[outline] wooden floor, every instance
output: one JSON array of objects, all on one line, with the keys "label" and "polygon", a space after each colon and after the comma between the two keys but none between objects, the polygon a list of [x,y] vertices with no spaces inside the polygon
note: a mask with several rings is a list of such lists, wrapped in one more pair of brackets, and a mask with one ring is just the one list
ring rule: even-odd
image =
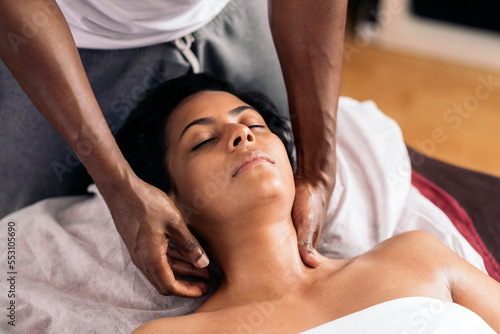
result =
[{"label": "wooden floor", "polygon": [[373,100],[384,113],[395,119],[402,129],[405,141],[408,145],[429,156],[454,165],[486,173],[500,177],[500,73],[483,68],[475,68],[428,59],[424,59],[381,49],[372,45],[352,51],[352,42],[345,50],[341,95],[347,96],[360,100]]}]

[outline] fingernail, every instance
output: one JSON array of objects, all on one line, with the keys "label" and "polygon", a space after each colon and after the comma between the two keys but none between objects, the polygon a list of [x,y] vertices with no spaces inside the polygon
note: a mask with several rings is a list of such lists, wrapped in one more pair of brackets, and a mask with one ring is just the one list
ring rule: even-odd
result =
[{"label": "fingernail", "polygon": [[209,260],[206,254],[204,253],[196,262],[197,267],[202,268],[207,267],[209,263]]},{"label": "fingernail", "polygon": [[312,258],[319,262],[319,261],[312,251],[309,252],[309,253]]}]

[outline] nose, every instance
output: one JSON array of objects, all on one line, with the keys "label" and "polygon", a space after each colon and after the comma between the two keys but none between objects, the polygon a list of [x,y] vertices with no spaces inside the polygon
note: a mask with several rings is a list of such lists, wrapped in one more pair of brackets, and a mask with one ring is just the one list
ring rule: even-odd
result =
[{"label": "nose", "polygon": [[247,126],[240,124],[230,124],[230,129],[229,133],[230,133],[227,145],[228,152],[232,152],[236,150],[239,146],[241,147],[246,145],[250,143],[255,143],[255,137],[251,130]]}]

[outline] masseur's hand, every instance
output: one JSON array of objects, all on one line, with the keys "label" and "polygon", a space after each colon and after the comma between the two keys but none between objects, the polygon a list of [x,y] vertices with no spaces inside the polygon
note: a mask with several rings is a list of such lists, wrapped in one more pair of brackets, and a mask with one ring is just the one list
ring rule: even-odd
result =
[{"label": "masseur's hand", "polygon": [[[138,179],[132,171],[119,149],[98,104],[88,80],[70,30],[55,0],[36,0],[14,1],[0,1],[0,57],[38,109],[67,142],[87,169],[106,201],[118,230],[124,240],[134,262],[160,293],[184,296],[199,296],[207,290],[203,283],[190,283],[175,279],[176,274],[207,278],[208,270],[199,268],[208,265],[208,259],[196,240],[189,232],[180,214],[166,194]],[[173,250],[167,243],[172,238],[180,248],[181,252]]]},{"label": "masseur's hand", "polygon": [[304,263],[314,268],[320,264],[313,256],[323,226],[328,203],[335,185],[336,161],[336,133],[337,109],[339,98],[345,23],[347,7],[347,0],[316,0],[312,6],[310,1],[298,0],[269,0],[270,25],[273,39],[280,62],[288,98],[292,127],[297,151],[296,195],[292,213],[292,217],[297,231],[300,253]]},{"label": "masseur's hand", "polygon": [[292,217],[297,232],[299,252],[304,263],[311,267],[316,267],[320,264],[316,256],[316,247],[322,230],[324,225],[327,207],[333,190],[333,185],[326,186],[313,180],[297,174],[295,178],[296,192],[295,199],[292,211]]},{"label": "masseur's hand", "polygon": [[[209,271],[205,268],[208,264],[208,258],[198,242],[189,231],[179,211],[169,197],[162,191],[135,177],[130,186],[126,186],[109,196],[105,197],[107,203],[118,231],[121,235],[134,263],[161,294],[171,294],[188,297],[197,297],[207,292],[207,285],[201,282],[190,282],[176,279],[176,275],[197,277],[205,279],[209,279]],[[169,245],[170,238],[179,246],[179,251]]]}]

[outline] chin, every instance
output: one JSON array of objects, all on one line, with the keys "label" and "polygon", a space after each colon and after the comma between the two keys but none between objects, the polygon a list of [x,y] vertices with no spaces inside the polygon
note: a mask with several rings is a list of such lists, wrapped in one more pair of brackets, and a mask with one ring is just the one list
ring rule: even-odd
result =
[{"label": "chin", "polygon": [[240,175],[236,175],[241,177],[238,181],[239,184],[236,191],[231,196],[231,202],[240,203],[242,207],[248,207],[255,208],[255,206],[266,206],[273,203],[281,201],[289,202],[293,203],[295,191],[293,176],[287,178],[285,175],[279,175],[279,170],[267,170],[254,168],[254,169],[246,171]]}]

